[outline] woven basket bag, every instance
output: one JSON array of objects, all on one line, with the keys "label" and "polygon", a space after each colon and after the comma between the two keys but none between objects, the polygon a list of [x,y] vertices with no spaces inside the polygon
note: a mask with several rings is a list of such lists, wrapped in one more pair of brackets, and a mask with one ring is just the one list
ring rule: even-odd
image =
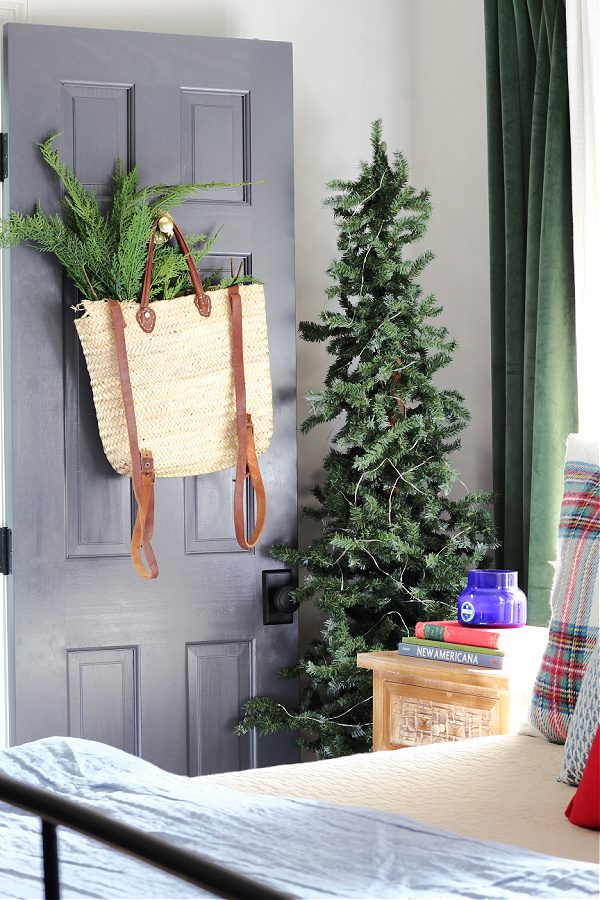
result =
[{"label": "woven basket bag", "polygon": [[[193,476],[235,467],[234,520],[237,541],[245,550],[256,545],[266,517],[266,497],[256,457],[269,447],[274,426],[264,288],[258,283],[205,292],[183,236],[173,222],[173,231],[188,263],[195,294],[149,304],[153,251],[158,219],[154,223],[140,302],[84,301],[83,314],[75,323],[89,372],[101,440],[109,462],[118,473],[132,477],[138,509],[132,540],[132,558],[139,573],[146,578],[156,578],[159,572],[151,545],[154,520],[154,477]],[[244,482],[250,476],[256,495],[256,521],[252,537],[246,537],[244,521]],[[147,568],[142,561],[141,552],[146,556]]]}]

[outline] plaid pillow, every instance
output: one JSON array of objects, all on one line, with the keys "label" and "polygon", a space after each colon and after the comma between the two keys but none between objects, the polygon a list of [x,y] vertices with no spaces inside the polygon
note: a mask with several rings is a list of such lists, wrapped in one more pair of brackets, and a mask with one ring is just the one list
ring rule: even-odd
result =
[{"label": "plaid pillow", "polygon": [[564,489],[559,528],[558,557],[551,598],[551,617],[548,643],[535,683],[529,716],[530,723],[552,742],[564,743],[586,666],[599,636],[599,609],[598,544],[600,532],[600,451],[598,441],[584,440],[580,435],[569,435],[564,472]]}]

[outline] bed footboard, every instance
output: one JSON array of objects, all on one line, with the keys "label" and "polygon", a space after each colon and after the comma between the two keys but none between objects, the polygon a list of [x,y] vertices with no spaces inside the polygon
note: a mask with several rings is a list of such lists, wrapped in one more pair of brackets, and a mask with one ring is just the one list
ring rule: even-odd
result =
[{"label": "bed footboard", "polygon": [[0,774],[0,800],[41,818],[45,900],[60,900],[60,876],[56,828],[60,825],[151,865],[210,892],[219,897],[243,900],[291,900],[291,896],[219,865],[201,855],[196,854],[135,828],[125,825],[110,817],[55,794]]}]

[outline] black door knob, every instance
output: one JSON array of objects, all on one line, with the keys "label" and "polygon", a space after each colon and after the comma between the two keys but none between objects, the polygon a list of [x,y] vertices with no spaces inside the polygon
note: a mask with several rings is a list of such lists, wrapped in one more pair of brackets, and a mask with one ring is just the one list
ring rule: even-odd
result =
[{"label": "black door knob", "polygon": [[275,591],[272,598],[272,603],[275,608],[281,612],[288,613],[292,613],[297,609],[299,604],[291,598],[292,585],[284,586]]},{"label": "black door knob", "polygon": [[263,599],[263,625],[271,625],[292,624],[294,613],[298,608],[299,604],[292,599],[291,592],[297,584],[293,570],[289,569],[265,570],[262,575]]}]

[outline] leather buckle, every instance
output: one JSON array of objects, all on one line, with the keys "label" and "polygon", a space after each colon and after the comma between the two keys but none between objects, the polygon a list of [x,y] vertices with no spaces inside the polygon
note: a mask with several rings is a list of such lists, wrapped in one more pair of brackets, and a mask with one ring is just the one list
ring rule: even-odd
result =
[{"label": "leather buckle", "polygon": [[151,333],[155,327],[156,321],[156,314],[154,310],[148,307],[140,308],[136,313],[136,320],[144,332]]},{"label": "leather buckle", "polygon": [[142,475],[146,477],[151,476],[154,483],[155,477],[152,453],[149,451],[140,451],[140,467]]},{"label": "leather buckle", "polygon": [[209,296],[205,293],[203,294],[196,294],[194,301],[194,303],[199,312],[202,316],[206,317],[210,316],[211,312],[211,300]]}]

